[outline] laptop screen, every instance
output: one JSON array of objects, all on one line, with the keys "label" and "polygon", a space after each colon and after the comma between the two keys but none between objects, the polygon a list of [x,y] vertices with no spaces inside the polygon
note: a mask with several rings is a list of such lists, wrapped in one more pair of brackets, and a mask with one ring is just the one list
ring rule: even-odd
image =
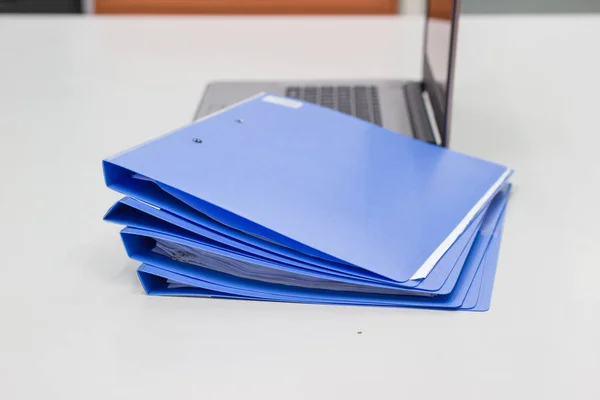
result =
[{"label": "laptop screen", "polygon": [[424,46],[424,88],[429,98],[443,147],[447,146],[449,138],[449,127],[450,103],[452,92],[452,80],[458,15],[459,0],[429,0],[427,6],[427,13]]}]

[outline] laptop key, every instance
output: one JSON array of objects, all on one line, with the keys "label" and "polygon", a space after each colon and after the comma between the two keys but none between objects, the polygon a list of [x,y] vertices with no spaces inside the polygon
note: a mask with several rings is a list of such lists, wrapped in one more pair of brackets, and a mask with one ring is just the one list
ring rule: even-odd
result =
[{"label": "laptop key", "polygon": [[309,86],[311,87],[306,87],[304,90],[304,100],[311,103],[317,103],[317,87]]},{"label": "laptop key", "polygon": [[286,96],[289,97],[299,99],[301,98],[300,93],[300,87],[287,87],[286,90]]}]

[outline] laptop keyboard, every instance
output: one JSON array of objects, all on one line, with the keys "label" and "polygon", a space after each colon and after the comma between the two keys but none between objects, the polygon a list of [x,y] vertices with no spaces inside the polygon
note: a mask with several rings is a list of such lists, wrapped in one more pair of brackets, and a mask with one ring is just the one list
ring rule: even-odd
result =
[{"label": "laptop keyboard", "polygon": [[292,86],[286,88],[286,96],[289,97],[299,99],[346,113],[381,126],[381,113],[378,89],[374,86]]}]

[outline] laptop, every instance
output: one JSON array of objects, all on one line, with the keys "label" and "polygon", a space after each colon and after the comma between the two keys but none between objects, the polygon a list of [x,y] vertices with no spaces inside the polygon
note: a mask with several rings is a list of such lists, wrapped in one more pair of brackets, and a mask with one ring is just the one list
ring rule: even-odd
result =
[{"label": "laptop", "polygon": [[450,122],[449,124],[454,63],[460,0],[428,0],[426,10],[426,20],[424,32],[423,79],[419,82],[396,80],[309,81],[235,82],[214,82],[209,84],[196,111],[195,119],[205,116],[249,97],[259,92],[266,92],[298,99],[328,107],[360,118],[394,131],[428,142],[448,147]]}]

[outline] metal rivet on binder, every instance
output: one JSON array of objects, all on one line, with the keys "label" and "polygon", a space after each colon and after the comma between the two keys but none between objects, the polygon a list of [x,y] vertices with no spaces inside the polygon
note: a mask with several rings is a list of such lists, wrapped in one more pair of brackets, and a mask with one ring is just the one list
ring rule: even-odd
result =
[{"label": "metal rivet on binder", "polygon": [[193,142],[198,143],[202,143],[202,140],[198,138],[193,138]]}]

